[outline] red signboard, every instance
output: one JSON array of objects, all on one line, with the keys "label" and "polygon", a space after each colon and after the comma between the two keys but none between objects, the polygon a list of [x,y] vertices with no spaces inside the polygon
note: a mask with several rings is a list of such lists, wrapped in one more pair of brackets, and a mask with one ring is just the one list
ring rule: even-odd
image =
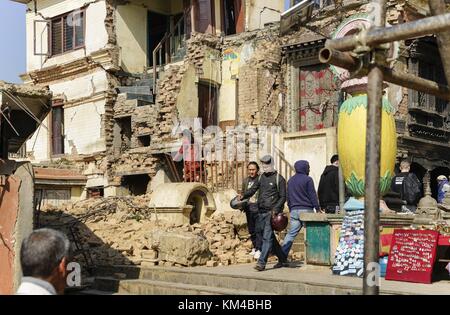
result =
[{"label": "red signboard", "polygon": [[392,241],[385,279],[390,280],[424,283],[431,283],[433,267],[435,260],[439,234],[437,231],[423,230],[395,230]]}]

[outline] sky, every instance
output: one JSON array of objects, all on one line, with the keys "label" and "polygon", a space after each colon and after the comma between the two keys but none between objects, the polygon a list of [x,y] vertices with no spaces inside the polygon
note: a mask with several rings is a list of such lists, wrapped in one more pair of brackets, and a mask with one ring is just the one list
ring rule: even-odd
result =
[{"label": "sky", "polygon": [[0,80],[15,83],[22,83],[18,75],[26,73],[26,44],[25,19],[26,5],[6,0],[0,0]]}]

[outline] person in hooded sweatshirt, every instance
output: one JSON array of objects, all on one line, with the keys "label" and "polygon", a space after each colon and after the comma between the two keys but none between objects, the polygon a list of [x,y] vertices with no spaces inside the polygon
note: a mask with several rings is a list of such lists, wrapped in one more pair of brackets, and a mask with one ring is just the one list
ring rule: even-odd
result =
[{"label": "person in hooded sweatshirt", "polygon": [[310,170],[309,161],[301,160],[296,162],[294,166],[296,171],[295,175],[289,179],[287,190],[287,199],[290,212],[290,228],[283,242],[282,248],[283,252],[287,257],[292,246],[294,240],[300,231],[304,223],[300,219],[300,214],[303,212],[314,212],[314,209],[320,210],[319,204],[315,189],[313,180],[309,175]]},{"label": "person in hooded sweatshirt", "polygon": [[252,197],[258,191],[258,220],[257,227],[262,233],[263,238],[262,243],[261,253],[256,265],[254,268],[259,271],[265,270],[269,255],[272,251],[277,257],[279,261],[273,268],[278,268],[285,267],[287,263],[287,257],[283,252],[279,243],[274,234],[271,223],[272,211],[276,214],[283,212],[286,196],[286,181],[274,168],[274,161],[270,154],[261,158],[261,167],[263,174],[259,176],[257,182],[241,196],[238,198],[245,199]]},{"label": "person in hooded sweatshirt", "polygon": [[335,213],[339,206],[339,160],[338,155],[333,155],[330,161],[332,164],[327,166],[322,174],[319,182],[318,191],[319,202],[322,209],[327,213]]}]

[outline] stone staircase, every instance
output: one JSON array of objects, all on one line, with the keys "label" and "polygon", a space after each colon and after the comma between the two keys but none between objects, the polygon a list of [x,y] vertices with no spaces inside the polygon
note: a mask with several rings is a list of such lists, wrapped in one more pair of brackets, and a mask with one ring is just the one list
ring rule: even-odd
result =
[{"label": "stone staircase", "polygon": [[152,73],[145,73],[147,74],[142,74],[136,84],[132,86],[121,86],[117,87],[118,93],[126,93],[127,100],[136,100],[139,102],[138,106],[142,106],[147,105],[154,104],[155,100],[155,94],[153,90],[154,82],[154,78]]},{"label": "stone staircase", "polygon": [[[289,277],[275,280],[272,276],[266,277],[261,273],[255,273],[250,265],[246,265],[245,269],[250,271],[248,273],[232,274],[222,271],[216,272],[213,267],[209,269],[201,268],[150,267],[142,268],[130,266],[105,267],[96,269],[96,276],[91,287],[75,294],[90,295],[124,294],[143,295],[291,295],[314,294],[359,294],[359,290],[351,287],[341,286],[329,286],[325,284],[314,284],[307,281],[289,280]],[[290,272],[296,272],[292,268]]]}]

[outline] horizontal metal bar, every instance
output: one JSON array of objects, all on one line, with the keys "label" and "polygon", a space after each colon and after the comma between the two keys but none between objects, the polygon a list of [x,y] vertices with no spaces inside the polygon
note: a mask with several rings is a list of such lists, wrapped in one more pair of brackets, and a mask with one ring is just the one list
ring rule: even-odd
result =
[{"label": "horizontal metal bar", "polygon": [[[408,73],[395,71],[386,67],[380,66],[381,70],[383,71],[384,81],[388,82],[425,93],[433,95],[445,100],[450,101],[450,90],[448,86],[442,85],[430,80],[424,79]],[[327,48],[323,48],[319,53],[319,58],[320,62],[334,65],[348,70],[352,72],[357,71],[358,78],[368,75],[368,65],[362,65],[360,60],[354,57],[347,52],[341,52]]]},{"label": "horizontal metal bar", "polygon": [[373,47],[386,43],[424,36],[430,34],[434,34],[450,30],[450,13],[429,17],[418,20],[397,25],[390,27],[377,28],[361,32],[357,35],[352,35],[337,39],[327,40],[324,47],[341,51],[350,51],[355,49],[359,45],[364,44]]}]

